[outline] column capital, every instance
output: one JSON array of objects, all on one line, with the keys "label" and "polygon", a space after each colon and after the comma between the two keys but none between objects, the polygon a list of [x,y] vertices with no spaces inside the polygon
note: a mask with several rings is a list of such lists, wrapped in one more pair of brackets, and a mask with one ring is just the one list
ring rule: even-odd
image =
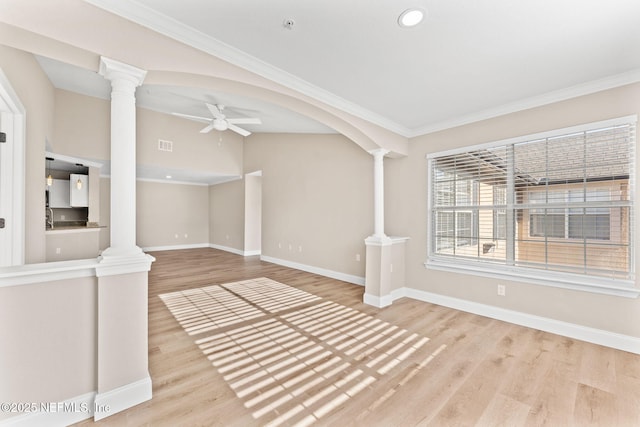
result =
[{"label": "column capital", "polygon": [[100,63],[99,74],[103,76],[106,79],[112,81],[120,79],[125,79],[135,84],[135,86],[140,86],[146,76],[147,71],[106,57],[100,57]]},{"label": "column capital", "polygon": [[370,150],[367,152],[376,158],[382,158],[390,152],[391,151],[383,148],[375,148],[377,149]]}]

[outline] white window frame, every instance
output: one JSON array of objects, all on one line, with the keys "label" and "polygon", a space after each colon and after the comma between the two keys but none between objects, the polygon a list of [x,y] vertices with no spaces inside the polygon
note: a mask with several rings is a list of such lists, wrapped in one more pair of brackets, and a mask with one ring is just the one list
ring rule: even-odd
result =
[{"label": "white window frame", "polygon": [[[457,258],[444,256],[433,253],[431,232],[432,228],[432,215],[435,197],[431,183],[428,182],[428,203],[427,228],[429,235],[427,247],[427,259],[424,264],[426,268],[527,283],[624,297],[637,298],[640,294],[640,289],[635,286],[635,255],[637,240],[635,231],[639,229],[637,223],[639,215],[634,215],[630,224],[630,279],[616,279],[604,277],[544,270],[497,263],[484,260]],[[440,157],[468,152],[476,150],[493,148],[523,142],[626,124],[637,124],[637,114],[613,119],[596,122],[529,135],[525,135],[498,141],[427,154],[428,176],[431,180],[434,160]],[[634,157],[629,178],[629,188],[633,208],[637,206],[635,194],[635,169],[637,161]],[[507,211],[514,212],[515,202],[508,194]],[[514,229],[507,230],[507,234],[514,234]]]}]

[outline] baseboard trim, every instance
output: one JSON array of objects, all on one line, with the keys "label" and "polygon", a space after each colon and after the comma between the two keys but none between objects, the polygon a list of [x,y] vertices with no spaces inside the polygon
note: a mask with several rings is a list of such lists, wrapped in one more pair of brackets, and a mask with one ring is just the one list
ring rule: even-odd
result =
[{"label": "baseboard trim", "polygon": [[214,249],[216,249],[232,253],[237,255],[244,256],[251,256],[260,255],[261,251],[260,250],[246,251],[234,248],[216,244],[209,244],[208,247]]},{"label": "baseboard trim", "polygon": [[63,427],[83,421],[90,418],[94,415],[94,404],[96,393],[91,392],[62,402],[52,403],[45,403],[34,412],[26,413],[0,421],[0,427],[23,427],[42,426]]},{"label": "baseboard trim", "polygon": [[376,296],[369,294],[365,292],[363,296],[363,301],[365,304],[373,306],[377,308],[383,308],[388,306],[392,304],[393,300],[392,296],[388,295],[381,297]]},{"label": "baseboard trim", "polygon": [[155,246],[143,247],[142,250],[146,252],[163,251],[189,249],[206,248],[210,247],[208,243],[200,243],[198,244],[189,244],[175,245]]},{"label": "baseboard trim", "polygon": [[365,278],[359,276],[351,275],[335,271],[313,266],[307,265],[263,255],[259,258],[263,261],[268,262],[303,271],[316,274],[335,279],[362,286],[365,284]]},{"label": "baseboard trim", "polygon": [[122,411],[149,400],[152,398],[152,381],[148,374],[145,378],[132,383],[127,384],[121,387],[102,393],[96,394],[94,407],[96,410],[94,414],[94,420],[97,421]]},{"label": "baseboard trim", "polygon": [[592,343],[609,347],[633,353],[640,354],[640,338],[625,335],[548,318],[515,311],[428,292],[409,288],[402,288],[394,292],[390,297],[394,300],[402,297],[406,297],[447,307],[511,323],[544,331]]}]

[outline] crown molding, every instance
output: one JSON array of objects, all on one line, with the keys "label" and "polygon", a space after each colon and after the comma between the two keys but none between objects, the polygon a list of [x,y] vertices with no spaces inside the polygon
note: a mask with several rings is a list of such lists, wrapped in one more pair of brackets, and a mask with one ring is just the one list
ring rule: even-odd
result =
[{"label": "crown molding", "polygon": [[175,20],[133,0],[83,0],[88,3],[190,46],[205,52],[246,70],[335,108],[372,123],[407,138],[412,138],[512,113],[574,98],[640,81],[640,69],[636,69],[620,74],[607,77],[480,111],[414,128],[407,127],[379,114],[366,109],[257,58]]},{"label": "crown molding", "polygon": [[88,3],[192,47],[212,55],[232,64],[335,108],[348,113],[405,137],[413,133],[410,129],[388,118],[357,105],[298,77],[271,65],[257,58],[171,18],[133,0],[83,0]]},{"label": "crown molding", "polygon": [[640,69],[635,69],[627,72],[592,81],[536,96],[517,101],[463,116],[418,128],[412,131],[408,137],[412,138],[448,129],[521,111],[546,105],[619,87],[630,84],[636,83],[640,81]]}]

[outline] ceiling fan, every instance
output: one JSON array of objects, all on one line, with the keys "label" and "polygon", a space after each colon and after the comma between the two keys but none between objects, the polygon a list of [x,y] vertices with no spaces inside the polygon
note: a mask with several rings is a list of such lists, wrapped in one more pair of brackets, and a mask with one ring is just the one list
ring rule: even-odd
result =
[{"label": "ceiling fan", "polygon": [[205,104],[213,116],[212,118],[195,116],[179,113],[171,113],[174,115],[188,119],[209,124],[199,132],[203,133],[207,133],[214,129],[220,131],[224,131],[229,129],[243,136],[247,136],[252,133],[238,126],[238,124],[263,124],[259,118],[227,118],[223,113],[225,106],[220,104],[213,104],[205,103]]}]

